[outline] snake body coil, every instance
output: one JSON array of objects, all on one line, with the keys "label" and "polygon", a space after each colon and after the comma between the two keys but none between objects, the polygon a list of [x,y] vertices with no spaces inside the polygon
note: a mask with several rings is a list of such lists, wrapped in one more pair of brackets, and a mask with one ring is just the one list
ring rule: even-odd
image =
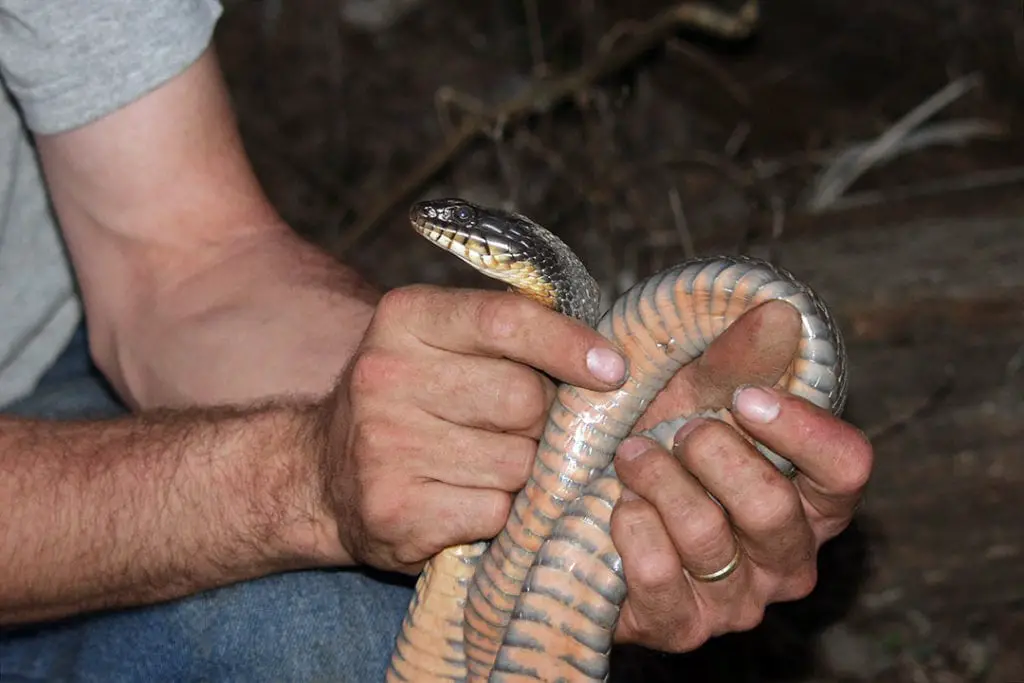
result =
[{"label": "snake body coil", "polygon": [[[798,351],[777,387],[839,414],[846,398],[846,359],[842,338],[822,300],[789,273],[766,262],[745,257],[731,256],[692,260],[643,280],[620,297],[597,324],[597,331],[617,344],[627,357],[629,377],[620,389],[600,393],[565,384],[559,388],[537,451],[530,480],[516,498],[507,525],[495,540],[446,549],[430,561],[420,578],[387,672],[390,681],[606,681],[612,640],[626,590],[621,560],[610,538],[610,516],[622,490],[612,463],[613,454],[649,405],[679,369],[696,358],[743,313],[768,300],[783,300],[798,309],[802,324]],[[417,231],[481,271],[554,308],[594,325],[597,303],[597,287],[577,258],[553,235],[523,216],[480,207],[458,200],[436,200],[415,205],[410,216]],[[685,417],[648,430],[651,435],[669,443]],[[756,445],[778,467],[789,474],[793,465],[761,444]]]}]

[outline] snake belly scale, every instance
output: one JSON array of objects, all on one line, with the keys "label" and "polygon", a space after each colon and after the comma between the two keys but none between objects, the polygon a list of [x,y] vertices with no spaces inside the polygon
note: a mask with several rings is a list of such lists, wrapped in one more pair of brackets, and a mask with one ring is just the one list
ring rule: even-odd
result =
[{"label": "snake belly scale", "polygon": [[[627,357],[628,379],[617,391],[597,392],[561,384],[538,446],[531,478],[515,499],[506,526],[495,539],[446,549],[430,560],[420,576],[387,672],[387,681],[606,681],[609,674],[609,654],[626,588],[621,561],[610,536],[610,517],[623,488],[614,471],[613,454],[649,405],[679,369],[696,358],[743,313],[768,300],[785,300],[799,311],[802,325],[798,351],[776,386],[839,415],[847,394],[846,355],[842,337],[822,299],[787,272],[766,262],[738,255],[691,260],[643,280],[617,299],[605,315],[599,316],[599,289],[581,262],[559,238],[527,217],[454,199],[420,201],[409,211],[414,230],[490,277],[506,282],[511,289],[592,326],[619,346]],[[667,444],[686,417],[653,427],[647,434]],[[791,476],[793,465],[761,444],[754,445],[781,470]]]}]

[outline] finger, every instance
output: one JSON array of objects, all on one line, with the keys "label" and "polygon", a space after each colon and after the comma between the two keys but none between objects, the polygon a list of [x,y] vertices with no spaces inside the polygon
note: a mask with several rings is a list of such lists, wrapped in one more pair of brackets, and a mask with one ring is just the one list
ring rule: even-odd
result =
[{"label": "finger", "polygon": [[871,444],[862,432],[828,412],[802,399],[765,387],[746,387],[736,393],[734,400],[734,413],[739,424],[753,436],[778,453],[783,454],[794,463],[800,472],[795,481],[800,492],[813,512],[812,522],[823,522],[825,533],[833,535],[840,531],[832,525],[845,526],[870,477],[873,458]]},{"label": "finger", "polygon": [[618,387],[625,378],[625,360],[613,344],[583,323],[556,312],[519,294],[504,292],[454,290],[423,286],[416,286],[393,290],[384,296],[377,310],[381,325],[402,327],[423,343],[458,353],[508,358],[538,369],[559,380],[589,389],[604,391]]},{"label": "finger", "polygon": [[[693,575],[708,575],[727,565],[736,553],[736,543],[729,521],[720,506],[707,493],[703,484],[685,470],[677,458],[653,442],[641,437],[631,437],[623,441],[616,455],[616,471],[623,484],[650,504],[657,513],[674,547],[677,558]],[[686,431],[700,428],[704,421],[696,419],[687,425]]]},{"label": "finger", "polygon": [[396,559],[405,566],[404,571],[418,571],[425,560],[447,547],[490,539],[497,536],[506,523],[511,508],[512,494],[491,490],[454,487],[443,483],[429,483],[420,488],[414,502],[420,514],[408,516],[415,521],[408,527],[409,543],[400,545]]},{"label": "finger", "polygon": [[709,420],[678,437],[674,451],[684,465],[721,504],[728,513],[737,537],[743,543],[745,555],[758,566],[777,575],[804,574],[812,568],[816,541],[805,515],[799,494],[794,486],[729,425],[715,420]]},{"label": "finger", "polygon": [[500,434],[472,428],[458,428],[452,440],[436,441],[426,447],[422,461],[428,465],[427,473],[437,481],[460,487],[487,488],[510,492],[516,492],[523,488],[528,481],[537,447],[537,442],[528,437],[510,434]]},{"label": "finger", "polygon": [[406,384],[397,395],[408,393],[415,404],[425,411],[454,424],[470,426],[488,431],[511,432],[539,439],[546,421],[548,412],[556,394],[555,385],[545,376],[524,365],[502,360],[445,353],[439,359],[420,372],[420,381]]},{"label": "finger", "polygon": [[526,366],[508,361],[474,356],[466,356],[431,348],[413,357],[401,351],[375,348],[365,350],[354,360],[350,369],[350,391],[357,396],[382,396],[390,408],[409,404],[448,422],[495,431],[507,431],[538,438],[546,421],[547,414],[556,392],[554,385],[546,376]]},{"label": "finger", "polygon": [[450,424],[420,411],[410,410],[402,414],[400,423],[390,416],[362,418],[354,427],[354,452],[388,454],[381,462],[393,463],[400,460],[405,475],[458,487],[499,490],[508,492],[519,491],[528,480],[537,446],[536,441],[525,436],[492,432]]},{"label": "finger", "polygon": [[657,511],[648,502],[625,495],[612,510],[611,535],[622,561],[628,596],[623,605],[617,635],[620,642],[633,642],[664,651],[681,651],[697,647],[707,638],[693,592],[684,573],[672,541],[661,522]]},{"label": "finger", "polygon": [[753,308],[738,319],[713,342],[702,356],[679,371],[637,424],[637,429],[645,429],[667,419],[705,409],[730,407],[733,393],[738,386],[751,383],[772,385],[781,378],[796,352],[800,329],[800,315],[793,306],[781,301],[772,301]]}]

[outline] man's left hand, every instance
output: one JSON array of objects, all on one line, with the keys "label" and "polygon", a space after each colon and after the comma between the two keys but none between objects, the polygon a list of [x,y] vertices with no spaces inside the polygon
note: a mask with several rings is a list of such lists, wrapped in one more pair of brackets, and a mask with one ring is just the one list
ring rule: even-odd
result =
[{"label": "man's left hand", "polygon": [[[860,430],[804,400],[771,388],[793,356],[800,321],[794,309],[783,303],[771,303],[746,314],[709,348],[703,357],[680,372],[637,427],[646,428],[666,418],[717,405],[729,407],[740,429],[794,463],[799,473],[791,480],[786,478],[731,425],[715,419],[694,419],[678,431],[671,453],[651,440],[636,435],[625,440],[616,455],[616,469],[626,489],[612,516],[612,537],[621,555],[629,590],[615,639],[669,652],[693,651],[714,635],[751,629],[761,622],[767,604],[803,598],[815,588],[817,549],[848,526],[872,468],[872,447]],[[736,568],[718,581],[708,579],[733,563]]]}]

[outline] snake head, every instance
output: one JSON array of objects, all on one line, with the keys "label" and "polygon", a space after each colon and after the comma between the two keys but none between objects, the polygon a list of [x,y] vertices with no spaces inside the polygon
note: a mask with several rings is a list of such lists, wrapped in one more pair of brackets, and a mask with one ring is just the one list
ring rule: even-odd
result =
[{"label": "snake head", "polygon": [[564,314],[581,320],[594,327],[600,314],[600,289],[582,262],[561,239],[526,216],[496,208],[484,207],[458,198],[446,198],[416,202],[410,210],[410,221],[417,233],[469,264],[484,275],[508,284],[512,289]]}]

